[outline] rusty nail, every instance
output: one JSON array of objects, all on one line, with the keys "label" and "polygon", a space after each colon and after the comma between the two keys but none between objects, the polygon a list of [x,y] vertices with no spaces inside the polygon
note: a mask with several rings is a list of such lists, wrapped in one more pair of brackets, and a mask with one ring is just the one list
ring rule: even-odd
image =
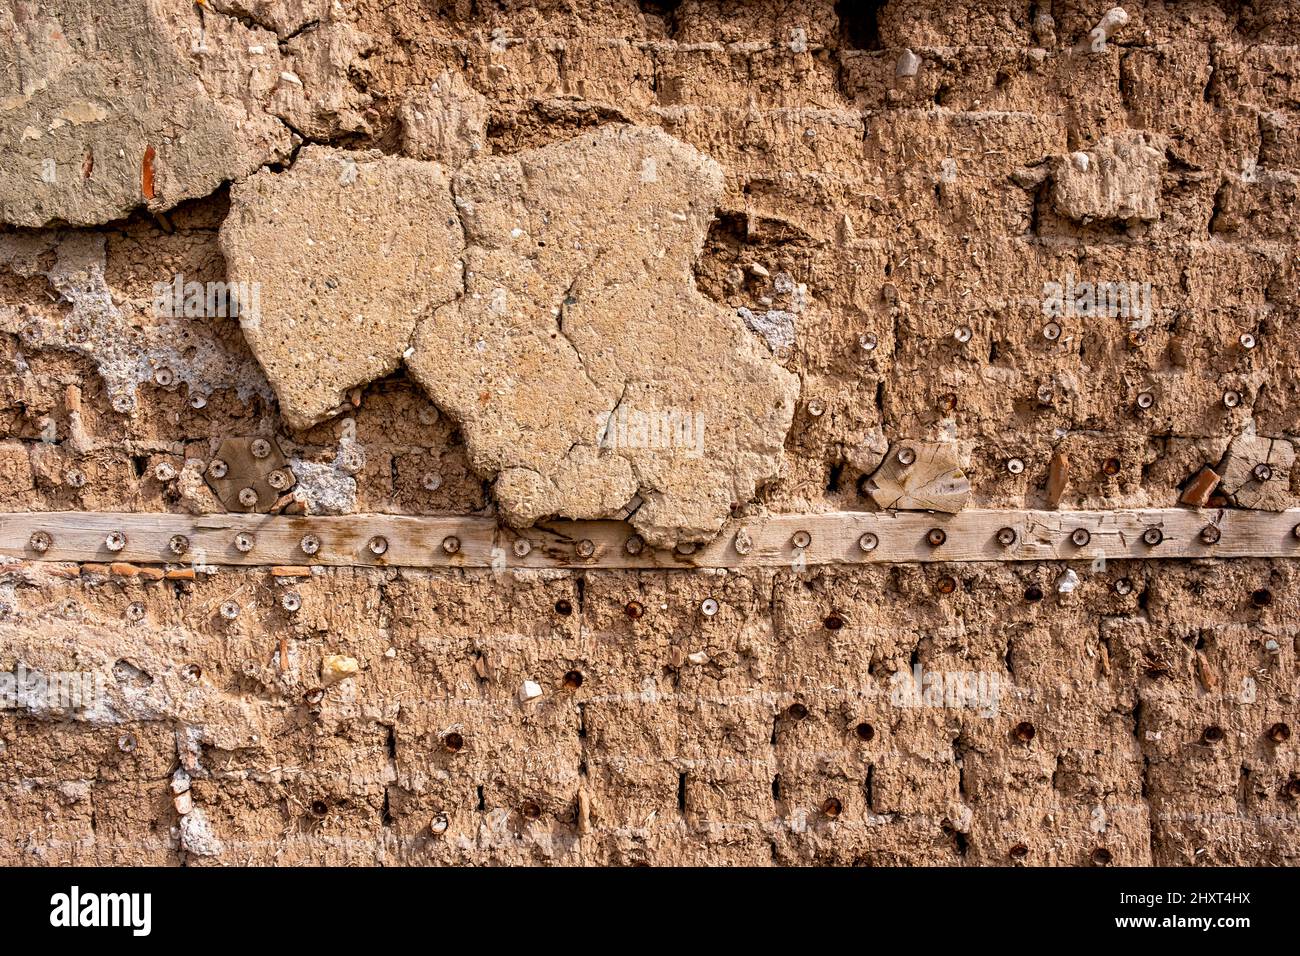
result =
[{"label": "rusty nail", "polygon": [[860,536],[858,543],[861,550],[865,552],[869,552],[875,550],[878,546],[879,542],[877,534],[866,532]]},{"label": "rusty nail", "polygon": [[934,528],[927,531],[926,540],[929,545],[933,547],[938,547],[944,544],[946,540],[946,532],[940,528]]},{"label": "rusty nail", "polygon": [[999,544],[1003,547],[1010,547],[1016,544],[1018,537],[1017,532],[1013,529],[1009,527],[1003,527],[997,532],[996,539]]},{"label": "rusty nail", "polygon": [[1118,475],[1122,468],[1122,464],[1119,458],[1112,457],[1104,460],[1102,464],[1102,473],[1108,476],[1114,476]]},{"label": "rusty nail", "polygon": [[442,548],[445,553],[450,554],[455,554],[460,550],[461,544],[460,539],[452,534],[444,538],[442,542]]},{"label": "rusty nail", "polygon": [[46,531],[36,531],[30,536],[29,543],[30,548],[34,551],[42,554],[47,552],[53,543],[52,538]]},{"label": "rusty nail", "polygon": [[126,546],[127,542],[127,538],[125,534],[121,532],[112,532],[105,538],[105,545],[109,551],[116,552],[122,551]]},{"label": "rusty nail", "polygon": [[644,614],[644,606],[639,601],[630,601],[625,606],[625,613],[628,618],[635,620],[640,619]]},{"label": "rusty nail", "polygon": [[315,534],[306,534],[300,540],[300,549],[306,554],[311,555],[315,554],[319,551],[321,544],[320,540]]},{"label": "rusty nail", "polygon": [[255,536],[247,532],[239,532],[234,539],[234,545],[236,549],[242,553],[247,553],[254,549],[255,543]]},{"label": "rusty nail", "polygon": [[956,579],[950,575],[945,575],[940,577],[936,584],[936,592],[946,595],[954,593],[957,587]]},{"label": "rusty nail", "polygon": [[1078,547],[1083,547],[1089,545],[1091,538],[1091,534],[1086,528],[1075,528],[1071,534],[1071,540],[1074,545]]}]

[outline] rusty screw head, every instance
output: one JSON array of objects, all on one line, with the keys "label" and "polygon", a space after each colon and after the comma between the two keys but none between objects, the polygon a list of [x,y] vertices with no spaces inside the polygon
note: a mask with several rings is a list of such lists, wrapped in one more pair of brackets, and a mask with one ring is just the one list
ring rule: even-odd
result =
[{"label": "rusty screw head", "polygon": [[861,550],[865,552],[869,552],[875,550],[878,546],[879,542],[877,534],[866,532],[860,536],[858,543]]},{"label": "rusty screw head", "polygon": [[1280,744],[1290,739],[1291,731],[1289,727],[1286,723],[1279,722],[1272,725],[1268,730],[1267,735],[1272,742]]},{"label": "rusty screw head", "polygon": [[957,587],[956,579],[950,575],[944,575],[937,580],[935,589],[939,594],[948,595],[954,593]]},{"label": "rusty screw head", "polygon": [[29,537],[29,547],[37,553],[42,554],[47,553],[53,542],[51,535],[44,531],[36,531]]},{"label": "rusty screw head", "polygon": [[313,534],[306,534],[300,540],[300,550],[307,555],[314,555],[319,551],[321,544],[320,538]]},{"label": "rusty screw head", "polygon": [[444,537],[441,545],[444,552],[450,555],[459,552],[461,545],[460,539],[453,535]]},{"label": "rusty screw head", "polygon": [[927,532],[926,539],[927,543],[932,547],[938,547],[944,544],[946,540],[946,532],[940,528],[932,528]]},{"label": "rusty screw head", "polygon": [[376,535],[369,540],[367,546],[369,551],[373,554],[377,556],[385,554],[389,546],[388,540],[382,536]]},{"label": "rusty screw head", "polygon": [[259,497],[256,490],[252,486],[241,489],[238,493],[238,501],[242,506],[250,508],[256,506]]},{"label": "rusty screw head", "polygon": [[1102,464],[1102,469],[1103,474],[1113,477],[1120,473],[1122,466],[1120,459],[1115,457],[1111,457],[1104,460]]},{"label": "rusty screw head", "polygon": [[287,591],[281,596],[280,603],[283,609],[289,613],[296,613],[301,607],[301,597],[296,591]]},{"label": "rusty screw head", "polygon": [[532,546],[529,540],[525,538],[518,538],[513,542],[512,547],[513,553],[519,558],[525,557],[532,551]]},{"label": "rusty screw head", "polygon": [[1036,734],[1036,729],[1032,723],[1027,721],[1022,721],[1015,726],[1013,733],[1014,736],[1019,742],[1027,744],[1033,740]]},{"label": "rusty screw head", "polygon": [[1090,543],[1091,537],[1090,531],[1084,528],[1075,528],[1071,534],[1071,542],[1077,547],[1085,547]]},{"label": "rusty screw head", "polygon": [[584,558],[589,558],[594,555],[595,547],[594,543],[588,539],[582,539],[577,544],[575,549],[578,556]]},{"label": "rusty screw head", "polygon": [[810,533],[804,530],[798,530],[792,537],[791,542],[794,548],[802,550],[810,546],[812,538]]},{"label": "rusty screw head", "polygon": [[213,459],[208,466],[208,473],[212,478],[219,479],[224,478],[228,472],[228,465],[222,459]]},{"label": "rusty screw head", "polygon": [[1138,394],[1136,398],[1136,405],[1141,410],[1148,410],[1154,406],[1155,402],[1155,395],[1147,390]]},{"label": "rusty screw head", "polygon": [[271,472],[266,479],[271,488],[277,491],[285,491],[290,487],[291,481],[289,474],[280,468]]},{"label": "rusty screw head", "polygon": [[897,451],[896,460],[901,464],[905,466],[909,466],[916,461],[916,453],[914,449],[908,446],[904,446]]},{"label": "rusty screw head", "polygon": [[124,533],[115,531],[106,536],[105,541],[105,545],[108,550],[112,552],[121,552],[126,546],[127,542],[127,538]]},{"label": "rusty screw head", "polygon": [[248,532],[239,532],[234,539],[234,545],[236,549],[242,553],[247,553],[252,551],[255,545],[255,536]]},{"label": "rusty screw head", "polygon": [[629,555],[639,555],[644,549],[644,541],[639,535],[632,535],[625,541],[624,548]]},{"label": "rusty screw head", "polygon": [[700,608],[701,613],[707,617],[715,616],[718,612],[719,608],[719,604],[714,598],[707,598],[701,603]]},{"label": "rusty screw head", "polygon": [[640,619],[644,614],[644,607],[642,603],[634,600],[629,602],[625,606],[625,613],[628,618],[635,620]]},{"label": "rusty screw head", "polygon": [[1007,527],[1000,528],[996,535],[996,539],[999,545],[1005,548],[1014,546],[1018,539],[1017,533],[1013,528]]},{"label": "rusty screw head", "polygon": [[1200,530],[1198,537],[1200,541],[1206,545],[1212,545],[1218,543],[1221,538],[1221,531],[1216,525],[1208,525]]},{"label": "rusty screw head", "polygon": [[253,456],[258,459],[265,459],[271,454],[271,445],[265,438],[255,438],[250,445],[250,450]]},{"label": "rusty screw head", "polygon": [[1163,540],[1163,533],[1161,529],[1157,527],[1149,527],[1143,532],[1142,539],[1145,544],[1153,547],[1159,545]]},{"label": "rusty screw head", "polygon": [[1262,462],[1255,465],[1252,471],[1255,480],[1262,482],[1270,481],[1273,475],[1271,465]]}]

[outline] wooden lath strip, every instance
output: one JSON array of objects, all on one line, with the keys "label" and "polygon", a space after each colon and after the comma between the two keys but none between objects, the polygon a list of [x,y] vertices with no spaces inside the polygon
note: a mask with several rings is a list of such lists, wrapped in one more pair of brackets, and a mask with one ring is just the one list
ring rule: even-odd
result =
[{"label": "wooden lath strip", "polygon": [[258,566],[289,565],[502,568],[744,568],[832,564],[1210,558],[1300,558],[1300,508],[1278,513],[1238,510],[1149,509],[1114,511],[967,510],[954,515],[907,512],[868,513],[848,512],[778,516],[737,522],[712,542],[689,553],[640,547],[630,526],[616,521],[557,521],[515,532],[486,518],[367,515],[320,517],[223,514],[203,516],[103,512],[15,513],[0,515],[0,553],[31,559],[70,562],[129,562],[150,564]]}]

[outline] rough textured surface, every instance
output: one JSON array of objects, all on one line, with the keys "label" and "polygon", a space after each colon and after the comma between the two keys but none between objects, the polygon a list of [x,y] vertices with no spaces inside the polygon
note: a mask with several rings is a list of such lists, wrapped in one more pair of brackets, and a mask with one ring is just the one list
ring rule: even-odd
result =
[{"label": "rough textured surface", "polygon": [[[626,368],[677,382],[668,409],[746,408],[753,369],[798,401],[752,500],[686,501],[691,514],[878,510],[868,485],[890,449],[909,442],[951,445],[971,486],[966,508],[1173,506],[1207,466],[1224,479],[1195,500],[1207,510],[1293,505],[1300,481],[1291,458],[1300,435],[1299,8],[1294,0],[1137,2],[1097,53],[1090,37],[1112,2],[632,3],[209,0],[205,2],[6,4],[0,29],[0,509],[222,513],[203,472],[226,438],[275,435],[295,472],[302,511],[520,517],[570,499],[623,510],[644,485],[641,466],[670,471],[685,462],[600,452],[573,410],[609,411]],[[104,708],[67,711],[37,704],[0,710],[0,861],[14,863],[455,863],[1069,865],[1300,865],[1299,578],[1294,560],[803,567],[726,574],[511,571],[419,572],[372,567],[275,576],[271,572],[40,563],[28,552],[0,558],[0,670],[82,671],[104,678]],[[156,316],[154,283],[230,279],[219,235],[250,180],[318,183],[285,201],[307,221],[337,218],[345,189],[306,171],[378,149],[371,171],[440,162],[458,195],[488,200],[475,218],[455,207],[473,245],[483,332],[502,332],[492,290],[529,305],[514,346],[560,357],[550,382],[512,370],[525,433],[500,412],[448,344],[426,357],[437,402],[399,366],[401,347],[329,396],[346,409],[306,428],[281,405],[233,316]],[[646,151],[653,128],[692,148],[658,145],[707,175],[655,186],[680,198],[659,210],[571,184],[547,224],[539,201],[519,223],[513,172],[567,147],[604,162],[590,181],[642,189],[639,166],[601,141]],[[677,259],[647,258],[640,233],[618,238],[619,275],[546,237],[590,220],[591,236],[615,236],[634,211],[673,236]],[[485,481],[514,445],[551,463],[569,486]],[[262,298],[325,289],[299,243]],[[405,276],[389,262],[346,272],[353,293],[378,295]],[[358,227],[421,230],[424,193]],[[614,320],[672,358],[655,369],[628,338],[604,341],[590,330]],[[663,278],[677,316],[647,306],[647,277]],[[597,313],[595,295],[625,295],[642,313]],[[1137,285],[1137,296],[1098,298],[1082,284]],[[143,156],[154,146],[154,200],[144,197]],[[345,315],[290,304],[330,330]],[[704,449],[729,435],[706,418]],[[1261,497],[1253,468],[1276,464]],[[1089,154],[1086,176],[1061,166]],[[930,695],[908,691],[918,669]]]},{"label": "rough textured surface", "polygon": [[240,326],[276,392],[287,424],[303,429],[336,412],[350,390],[396,371],[422,313],[454,297],[462,287],[460,259],[461,233],[443,171],[437,164],[311,146],[303,149],[289,172],[260,172],[232,190],[232,210],[222,229],[221,244],[231,282],[261,283],[261,311],[240,314]]},{"label": "rough textured surface", "polygon": [[722,170],[704,155],[656,129],[610,126],[559,144],[468,165],[453,184],[467,239],[465,296],[435,311],[417,329],[408,366],[435,402],[460,423],[475,470],[495,479],[494,494],[507,521],[525,525],[554,514],[580,519],[611,516],[635,497],[642,501],[629,519],[647,541],[658,546],[711,539],[736,503],[747,504],[761,483],[775,476],[799,385],[794,376],[776,364],[738,318],[697,292],[692,270],[722,189]]}]

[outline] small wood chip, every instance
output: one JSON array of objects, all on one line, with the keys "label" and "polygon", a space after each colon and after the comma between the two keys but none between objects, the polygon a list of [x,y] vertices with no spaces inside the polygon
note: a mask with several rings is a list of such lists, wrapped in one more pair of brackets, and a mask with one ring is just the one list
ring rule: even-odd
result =
[{"label": "small wood chip", "polygon": [[310,566],[272,566],[271,573],[273,577],[310,577],[312,573]]},{"label": "small wood chip", "polygon": [[1057,508],[1068,484],[1069,476],[1069,459],[1063,452],[1057,451],[1052,456],[1049,467],[1049,472],[1046,493],[1048,508]]},{"label": "small wood chip", "polygon": [[1180,503],[1198,508],[1205,507],[1214,491],[1218,486],[1221,479],[1218,473],[1208,466],[1201,469],[1179,498]]}]

